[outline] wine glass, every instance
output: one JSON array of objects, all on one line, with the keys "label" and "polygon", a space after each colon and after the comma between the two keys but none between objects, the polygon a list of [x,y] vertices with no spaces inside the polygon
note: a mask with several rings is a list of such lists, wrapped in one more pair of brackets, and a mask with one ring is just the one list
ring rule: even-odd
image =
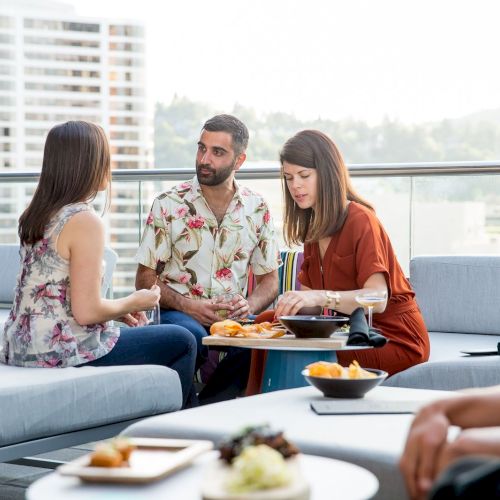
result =
[{"label": "wine glass", "polygon": [[369,290],[358,294],[355,297],[356,302],[363,307],[368,309],[368,325],[371,329],[372,323],[373,309],[375,305],[385,302],[387,299],[387,290]]},{"label": "wine glass", "polygon": [[144,311],[146,315],[148,321],[148,325],[160,325],[161,321],[160,316],[160,307],[159,303],[154,306],[154,308]]}]

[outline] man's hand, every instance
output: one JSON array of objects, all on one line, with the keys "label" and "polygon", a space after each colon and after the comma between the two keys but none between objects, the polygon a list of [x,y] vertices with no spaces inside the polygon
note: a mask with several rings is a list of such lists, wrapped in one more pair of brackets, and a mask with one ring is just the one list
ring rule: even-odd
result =
[{"label": "man's hand", "polygon": [[447,436],[450,423],[443,411],[437,406],[432,404],[425,407],[418,413],[413,422],[410,429],[404,451],[399,463],[406,482],[409,494],[412,499],[425,499],[439,471],[439,459],[447,443]]},{"label": "man's hand", "polygon": [[231,304],[234,308],[232,312],[228,316],[229,319],[241,319],[247,317],[251,312],[250,306],[247,300],[242,296],[236,293],[231,302]]},{"label": "man's hand", "polygon": [[234,306],[232,304],[220,303],[215,303],[209,299],[201,299],[197,300],[193,299],[189,301],[189,307],[184,311],[204,326],[210,326],[214,323],[223,320],[220,316],[215,312],[223,309],[229,312],[234,310]]},{"label": "man's hand", "polygon": [[324,292],[319,290],[309,290],[307,291],[290,291],[285,293],[280,299],[277,304],[275,312],[275,317],[278,318],[282,316],[296,315],[301,309],[323,305],[326,299]]}]

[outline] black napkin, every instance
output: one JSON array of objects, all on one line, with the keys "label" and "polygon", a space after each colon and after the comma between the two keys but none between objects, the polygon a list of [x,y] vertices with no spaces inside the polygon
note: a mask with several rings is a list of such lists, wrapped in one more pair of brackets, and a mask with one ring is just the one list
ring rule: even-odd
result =
[{"label": "black napkin", "polygon": [[382,347],[388,342],[387,338],[382,335],[378,329],[374,328],[369,328],[368,326],[363,308],[359,307],[353,311],[350,317],[350,333],[348,338],[347,345],[356,346],[372,346],[376,348]]}]

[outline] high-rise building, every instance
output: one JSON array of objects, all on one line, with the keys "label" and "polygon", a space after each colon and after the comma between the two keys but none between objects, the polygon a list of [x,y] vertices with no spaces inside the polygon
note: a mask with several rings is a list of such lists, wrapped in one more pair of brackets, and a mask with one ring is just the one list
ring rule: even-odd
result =
[{"label": "high-rise building", "polygon": [[[0,169],[37,170],[41,168],[44,142],[47,132],[54,124],[74,119],[88,120],[101,125],[110,137],[113,168],[152,168],[152,131],[145,93],[145,47],[144,26],[139,23],[108,19],[83,18],[77,15],[72,7],[62,3],[43,0],[0,0]],[[130,259],[137,246],[137,190],[122,189],[108,217],[107,223],[112,235],[111,245],[119,250],[126,260]],[[28,203],[33,187],[7,185],[0,187],[0,209],[7,217],[0,225],[0,242],[16,241],[17,217]]]}]

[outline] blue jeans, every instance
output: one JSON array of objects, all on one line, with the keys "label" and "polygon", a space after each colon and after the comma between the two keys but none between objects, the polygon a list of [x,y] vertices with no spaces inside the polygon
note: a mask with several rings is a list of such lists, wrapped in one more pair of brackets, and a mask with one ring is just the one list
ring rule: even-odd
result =
[{"label": "blue jeans", "polygon": [[[199,395],[199,403],[204,404],[221,401],[239,396],[245,388],[247,383],[250,364],[250,357],[251,353],[250,349],[228,347],[217,350],[224,350],[227,354],[225,358],[220,362],[202,390]],[[161,309],[160,318],[162,324],[175,324],[180,325],[187,329],[193,334],[196,339],[197,345],[197,361],[196,368],[198,368],[208,359],[208,347],[202,344],[202,339],[209,334],[207,329],[196,320],[184,312],[173,310]]]},{"label": "blue jeans", "polygon": [[187,314],[177,310],[161,309],[160,318],[161,324],[168,324],[179,325],[190,331],[195,336],[197,347],[197,358],[196,367],[199,367],[208,357],[208,347],[202,344],[202,339],[208,335],[207,329],[199,322]]},{"label": "blue jeans", "polygon": [[113,349],[107,355],[79,366],[104,366],[152,364],[165,366],[171,368],[177,372],[181,381],[184,407],[192,390],[196,356],[196,341],[192,334],[183,327],[172,325],[152,325],[144,327],[121,328],[119,338]]}]

